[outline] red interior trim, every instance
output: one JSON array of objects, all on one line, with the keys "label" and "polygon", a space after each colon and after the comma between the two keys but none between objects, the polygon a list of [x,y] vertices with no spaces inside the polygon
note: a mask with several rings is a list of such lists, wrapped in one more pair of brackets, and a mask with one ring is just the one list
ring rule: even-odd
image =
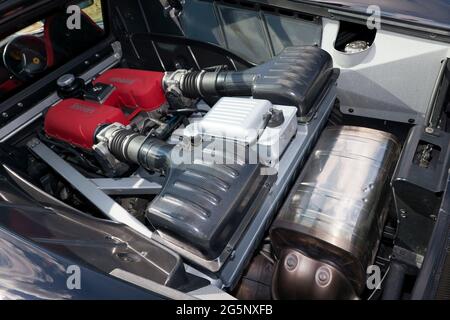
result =
[{"label": "red interior trim", "polygon": [[54,51],[50,33],[50,26],[53,19],[54,18],[50,17],[45,21],[44,30],[44,39],[47,57],[47,65],[48,67],[52,67],[55,63],[54,58]]},{"label": "red interior trim", "polygon": [[[51,32],[50,29],[53,18],[54,17],[50,17],[46,19],[44,27],[44,40],[46,49],[47,59],[47,65],[48,67],[52,67],[55,63],[55,54],[52,42]],[[103,29],[96,24],[91,18],[91,17],[82,11],[81,12],[81,13],[88,23],[95,27],[99,32],[103,32]]]}]

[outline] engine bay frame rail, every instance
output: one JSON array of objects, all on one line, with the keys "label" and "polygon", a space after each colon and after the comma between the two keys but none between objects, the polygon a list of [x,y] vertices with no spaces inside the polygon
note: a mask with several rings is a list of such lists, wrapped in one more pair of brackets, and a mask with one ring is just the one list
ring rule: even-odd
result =
[{"label": "engine bay frame rail", "polygon": [[128,178],[113,179],[111,178],[103,178],[91,179],[91,182],[95,184],[100,190],[109,195],[156,195],[162,190],[162,186],[158,183],[154,182],[138,177],[130,177]]},{"label": "engine bay frame rail", "polygon": [[48,147],[37,138],[32,138],[27,144],[28,148],[37,156],[41,159],[57,172],[68,182],[103,213],[112,220],[116,222],[125,224],[149,239],[151,239],[153,232],[129,213],[113,199],[104,192],[92,181],[85,177]]}]

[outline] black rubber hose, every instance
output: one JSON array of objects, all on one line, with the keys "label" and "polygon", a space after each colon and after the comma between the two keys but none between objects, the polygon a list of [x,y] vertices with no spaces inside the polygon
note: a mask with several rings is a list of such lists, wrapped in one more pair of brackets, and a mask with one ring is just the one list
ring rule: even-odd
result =
[{"label": "black rubber hose", "polygon": [[109,144],[110,151],[114,154],[117,159],[123,162],[125,162],[129,161],[129,160],[126,153],[127,148],[126,144],[132,141],[128,138],[132,136],[137,134],[131,130],[125,129],[118,131],[112,138]]},{"label": "black rubber hose", "polygon": [[405,275],[406,271],[404,265],[394,262],[390,266],[388,275],[383,288],[382,300],[398,300],[401,298],[402,290],[404,283]]},{"label": "black rubber hose", "polygon": [[218,71],[220,72],[206,72],[190,71],[185,75],[180,84],[180,88],[185,96],[190,98],[205,97],[228,96],[252,96],[252,88],[255,76],[255,74],[248,72]]},{"label": "black rubber hose", "polygon": [[153,170],[164,171],[168,169],[170,165],[170,154],[174,146],[167,143],[159,139],[138,134],[129,129],[122,129],[114,132],[114,134],[108,143],[109,150],[116,158],[124,162],[137,164],[148,170]]},{"label": "black rubber hose", "polygon": [[170,167],[170,156],[171,152],[174,147],[173,145],[170,145],[161,140],[154,138],[147,138],[141,145],[138,154],[138,164],[148,170],[152,170],[167,171]]}]

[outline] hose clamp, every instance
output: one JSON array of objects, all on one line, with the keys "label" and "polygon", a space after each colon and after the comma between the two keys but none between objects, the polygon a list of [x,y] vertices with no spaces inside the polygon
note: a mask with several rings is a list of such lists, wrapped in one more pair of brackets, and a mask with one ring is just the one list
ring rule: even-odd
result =
[{"label": "hose clamp", "polygon": [[201,89],[201,84],[203,77],[206,72],[205,70],[201,70],[196,79],[196,86],[199,94],[203,99],[204,97],[204,96]]}]

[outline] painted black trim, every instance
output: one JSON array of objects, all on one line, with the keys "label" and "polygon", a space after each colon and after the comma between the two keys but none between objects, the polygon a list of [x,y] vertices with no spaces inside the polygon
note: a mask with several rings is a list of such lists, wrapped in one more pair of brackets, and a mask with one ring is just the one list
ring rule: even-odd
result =
[{"label": "painted black trim", "polygon": [[148,37],[149,41],[153,41],[159,43],[166,43],[182,45],[196,47],[206,49],[225,56],[249,68],[258,65],[255,63],[247,60],[235,54],[224,48],[214,44],[197,40],[186,38],[182,36],[178,36],[165,34],[149,33],[136,33],[131,36],[134,37]]},{"label": "painted black trim", "polygon": [[[323,2],[319,2],[296,0],[243,0],[245,1],[235,0],[234,3],[245,2],[254,3],[261,6],[280,8],[288,10],[297,11],[307,14],[319,16],[332,19],[365,24],[369,15],[356,10],[346,9],[342,8],[340,4],[328,4]],[[440,25],[426,24],[422,24],[418,22],[411,22],[382,16],[381,27],[383,29],[403,34],[414,36],[421,38],[439,41],[450,43],[450,24],[447,29]],[[215,0],[200,0],[210,2]],[[374,0],[374,5],[378,4]]]},{"label": "painted black trim", "polygon": [[[416,37],[431,40],[443,42],[450,43],[450,28],[448,31],[446,30],[434,28],[403,22],[393,19],[385,18],[383,17],[381,21],[381,29]],[[351,22],[359,24],[366,24],[367,19],[369,16],[367,15],[354,13],[346,11],[330,9],[329,11],[330,15],[329,18],[335,20]]]},{"label": "painted black trim", "polygon": [[448,249],[450,245],[450,174],[447,183],[447,189],[444,195],[443,202],[438,217],[428,248],[422,267],[421,271],[415,285],[412,295],[412,300],[435,299],[442,275],[442,273],[447,255],[449,255]]}]

